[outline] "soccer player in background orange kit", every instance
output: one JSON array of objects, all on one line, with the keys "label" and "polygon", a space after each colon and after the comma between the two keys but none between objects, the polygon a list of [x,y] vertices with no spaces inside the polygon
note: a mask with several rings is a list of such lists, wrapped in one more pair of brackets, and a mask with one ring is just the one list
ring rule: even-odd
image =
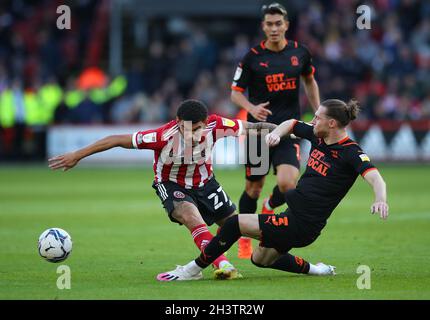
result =
[{"label": "soccer player in background orange kit", "polygon": [[[233,80],[231,98],[234,103],[248,111],[248,122],[266,121],[277,124],[290,119],[300,119],[299,90],[301,81],[304,85],[305,91],[311,106],[315,112],[320,103],[318,86],[314,78],[315,69],[312,64],[312,58],[307,48],[295,41],[284,38],[289,27],[289,23],[286,9],[277,3],[262,7],[262,28],[266,37],[260,44],[250,49],[237,68]],[[299,143],[297,139],[287,138],[282,140],[278,146],[270,151],[270,160],[277,178],[277,184],[273,189],[271,196],[264,200],[262,213],[272,214],[274,208],[278,207],[285,203],[284,194],[295,187],[299,174],[300,164],[299,160],[300,154]],[[239,201],[239,213],[255,213],[257,208],[257,202],[264,185],[265,177],[268,173],[269,167],[265,174],[253,174],[253,169],[261,164],[252,163],[248,145],[248,162],[246,166],[246,182],[245,189]],[[252,253],[251,239],[242,237],[239,241],[239,258],[249,259]],[[248,97],[243,94],[247,89]]]}]

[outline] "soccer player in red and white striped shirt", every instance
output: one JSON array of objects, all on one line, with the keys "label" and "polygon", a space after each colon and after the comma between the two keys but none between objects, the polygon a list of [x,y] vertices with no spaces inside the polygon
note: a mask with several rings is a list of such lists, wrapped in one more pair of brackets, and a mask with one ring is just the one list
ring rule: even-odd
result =
[{"label": "soccer player in red and white striped shirt", "polygon": [[[221,226],[227,218],[235,213],[236,207],[214,177],[211,158],[212,150],[216,141],[221,138],[228,136],[238,136],[245,133],[250,129],[262,129],[273,130],[276,126],[270,123],[250,123],[239,120],[233,120],[214,115],[209,115],[206,107],[202,102],[195,100],[186,100],[179,106],[176,119],[156,129],[137,132],[133,134],[108,136],[85,148],[49,159],[49,168],[67,170],[74,167],[81,159],[93,154],[117,147],[154,150],[154,160],[153,169],[155,175],[153,185],[171,221],[185,225],[190,231],[196,245],[202,251],[213,237],[206,226],[215,223]],[[212,263],[216,269],[215,274],[217,278],[234,278],[240,276],[223,254],[222,255]],[[157,279],[162,281],[171,279],[163,279],[164,274],[160,274]],[[196,279],[202,278],[200,273]]]}]

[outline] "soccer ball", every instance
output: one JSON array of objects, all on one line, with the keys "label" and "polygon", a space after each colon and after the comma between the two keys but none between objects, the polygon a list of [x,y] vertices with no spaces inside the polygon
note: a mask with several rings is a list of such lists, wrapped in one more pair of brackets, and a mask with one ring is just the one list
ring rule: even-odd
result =
[{"label": "soccer ball", "polygon": [[45,259],[50,262],[57,262],[64,261],[68,257],[72,250],[72,240],[69,234],[65,230],[58,228],[51,228],[46,230],[40,235],[38,243],[38,251],[41,257]]}]

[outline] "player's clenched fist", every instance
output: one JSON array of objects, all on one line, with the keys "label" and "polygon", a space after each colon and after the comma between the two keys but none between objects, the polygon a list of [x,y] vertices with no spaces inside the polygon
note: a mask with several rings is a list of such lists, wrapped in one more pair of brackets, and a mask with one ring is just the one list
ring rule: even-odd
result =
[{"label": "player's clenched fist", "polygon": [[277,134],[272,132],[272,133],[267,134],[265,138],[266,142],[269,147],[272,147],[278,145],[280,141],[280,136]]}]

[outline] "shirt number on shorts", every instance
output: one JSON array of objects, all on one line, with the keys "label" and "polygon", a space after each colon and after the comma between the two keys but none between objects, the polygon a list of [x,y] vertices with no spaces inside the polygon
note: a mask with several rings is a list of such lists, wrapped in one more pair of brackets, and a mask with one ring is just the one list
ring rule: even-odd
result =
[{"label": "shirt number on shorts", "polygon": [[211,193],[208,197],[209,200],[214,199],[214,209],[216,210],[220,208],[220,207],[224,205],[224,202],[220,201],[222,202],[219,201],[220,195],[218,194],[222,193],[222,195],[224,198],[225,202],[229,202],[230,206],[231,204],[231,200],[228,199],[227,195],[223,189],[222,190],[222,186],[218,186],[220,187],[217,190],[217,192]]}]

